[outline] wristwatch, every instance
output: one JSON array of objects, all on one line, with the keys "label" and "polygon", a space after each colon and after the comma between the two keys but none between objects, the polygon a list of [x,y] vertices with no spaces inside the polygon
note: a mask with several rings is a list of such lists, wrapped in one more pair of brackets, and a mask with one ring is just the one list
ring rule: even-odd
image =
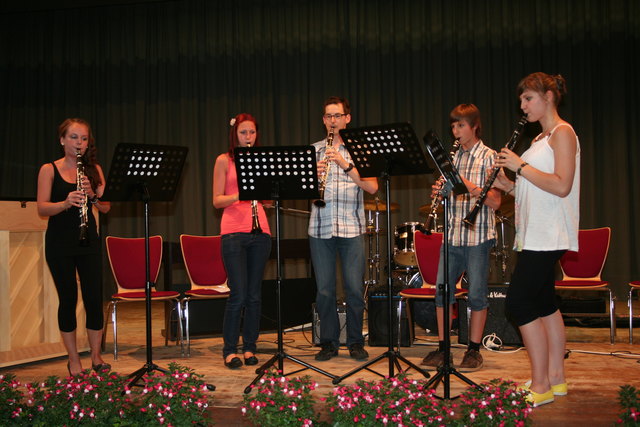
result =
[{"label": "wristwatch", "polygon": [[520,176],[523,168],[527,166],[528,164],[527,162],[523,162],[517,170],[516,173],[519,177]]}]

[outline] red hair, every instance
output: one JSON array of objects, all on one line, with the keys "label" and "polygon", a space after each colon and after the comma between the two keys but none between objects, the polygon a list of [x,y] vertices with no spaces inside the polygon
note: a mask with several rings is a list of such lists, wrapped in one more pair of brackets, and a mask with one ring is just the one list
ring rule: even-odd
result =
[{"label": "red hair", "polygon": [[238,136],[237,133],[238,127],[242,122],[249,121],[253,122],[255,126],[256,130],[256,138],[254,146],[259,146],[260,133],[258,131],[258,124],[256,119],[251,114],[245,113],[239,113],[236,117],[232,119],[232,123],[231,128],[229,134],[229,147],[228,154],[231,159],[235,158],[234,157],[234,149],[239,146]]}]

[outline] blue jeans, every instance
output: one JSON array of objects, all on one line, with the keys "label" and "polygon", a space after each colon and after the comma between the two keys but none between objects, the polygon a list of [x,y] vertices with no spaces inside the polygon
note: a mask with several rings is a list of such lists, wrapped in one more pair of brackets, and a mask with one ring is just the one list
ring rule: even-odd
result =
[{"label": "blue jeans", "polygon": [[309,237],[311,256],[315,273],[317,288],[316,307],[320,321],[320,344],[332,344],[335,349],[339,348],[340,327],[336,304],[336,255],[340,256],[346,303],[347,346],[358,343],[364,345],[364,338],[362,334],[363,316],[365,306],[363,291],[365,264],[365,255],[364,239],[362,235],[352,238],[333,237],[329,239],[321,239]]},{"label": "blue jeans", "polygon": [[230,295],[226,303],[223,325],[223,336],[224,340],[223,357],[236,353],[240,330],[242,320],[243,352],[256,352],[256,343],[259,333],[261,310],[261,293],[264,268],[269,257],[271,249],[271,237],[265,233],[258,234],[242,233],[222,234],[222,255],[228,278],[228,286],[230,290]]},{"label": "blue jeans", "polygon": [[[488,290],[487,282],[488,280],[490,252],[495,243],[495,239],[490,240],[475,246],[457,246],[449,245],[449,252],[448,263],[450,292],[449,299],[451,305],[455,302],[455,293],[454,288],[458,278],[466,271],[468,282],[469,291],[468,296],[468,305],[472,311],[480,311],[488,307],[488,302],[487,298]],[[441,248],[437,281],[438,284],[444,283],[444,243]],[[436,307],[443,307],[443,296],[438,286],[438,291],[436,297]]]}]

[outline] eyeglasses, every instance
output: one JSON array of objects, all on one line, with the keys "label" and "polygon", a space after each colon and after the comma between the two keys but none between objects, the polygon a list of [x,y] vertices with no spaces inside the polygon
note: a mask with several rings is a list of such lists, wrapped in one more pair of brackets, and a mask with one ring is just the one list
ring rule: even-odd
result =
[{"label": "eyeglasses", "polygon": [[338,120],[347,115],[348,114],[337,113],[335,114],[325,114],[323,117],[328,120],[331,120],[332,118]]}]

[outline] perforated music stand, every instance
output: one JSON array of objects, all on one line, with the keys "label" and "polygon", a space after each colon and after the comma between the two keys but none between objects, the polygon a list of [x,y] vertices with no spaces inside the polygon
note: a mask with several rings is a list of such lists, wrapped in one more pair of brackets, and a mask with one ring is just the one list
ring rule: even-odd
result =
[{"label": "perforated music stand", "polygon": [[[145,374],[155,370],[163,372],[168,372],[154,364],[152,356],[152,339],[151,292],[149,242],[149,201],[172,201],[176,192],[188,150],[186,147],[144,144],[121,143],[116,146],[102,199],[110,201],[131,202],[142,201],[144,206],[145,271],[146,276],[145,295],[146,319],[146,363],[128,376],[133,379],[129,382],[129,387],[134,386]],[[208,385],[209,389],[215,389],[215,386]]]},{"label": "perforated music stand", "polygon": [[245,388],[244,393],[250,393],[253,387],[265,374],[270,367],[277,363],[279,372],[284,372],[284,360],[288,359],[304,367],[286,375],[290,375],[306,369],[311,369],[321,374],[333,379],[335,376],[308,363],[287,354],[283,347],[283,333],[281,307],[281,283],[282,279],[280,249],[280,200],[304,200],[315,199],[319,198],[315,149],[310,146],[280,146],[278,147],[241,147],[235,148],[234,153],[240,200],[273,200],[275,204],[276,220],[276,257],[277,265],[276,290],[277,338],[278,348],[276,353],[266,362],[256,370],[257,377]]},{"label": "perforated music stand", "polygon": [[[390,189],[390,177],[397,175],[410,175],[430,173],[434,171],[428,166],[426,157],[418,141],[412,126],[408,123],[397,123],[392,124],[350,129],[340,129],[340,135],[361,177],[381,177],[385,183],[386,195],[386,207],[391,206]],[[337,384],[346,378],[364,369],[382,375],[368,368],[382,359],[388,359],[389,377],[394,377],[394,368],[401,372],[400,360],[407,365],[428,378],[429,374],[421,368],[401,355],[399,346],[395,349],[393,321],[391,261],[392,257],[391,236],[391,218],[387,212],[387,294],[388,326],[388,347],[387,351],[340,377],[334,379],[332,383]]]},{"label": "perforated music stand", "polygon": [[449,251],[448,233],[449,225],[449,197],[452,191],[456,195],[469,193],[449,155],[444,149],[435,131],[431,130],[423,137],[426,148],[445,181],[442,187],[441,191],[444,208],[443,251],[444,283],[437,284],[443,295],[443,310],[444,324],[438,326],[444,328],[444,360],[443,365],[437,368],[437,373],[427,382],[427,387],[437,386],[439,382],[443,381],[444,391],[443,399],[450,399],[450,375],[453,374],[471,386],[481,389],[481,387],[457,371],[451,364],[450,358],[451,350],[449,323],[449,296],[451,291],[449,279],[448,259]]}]

